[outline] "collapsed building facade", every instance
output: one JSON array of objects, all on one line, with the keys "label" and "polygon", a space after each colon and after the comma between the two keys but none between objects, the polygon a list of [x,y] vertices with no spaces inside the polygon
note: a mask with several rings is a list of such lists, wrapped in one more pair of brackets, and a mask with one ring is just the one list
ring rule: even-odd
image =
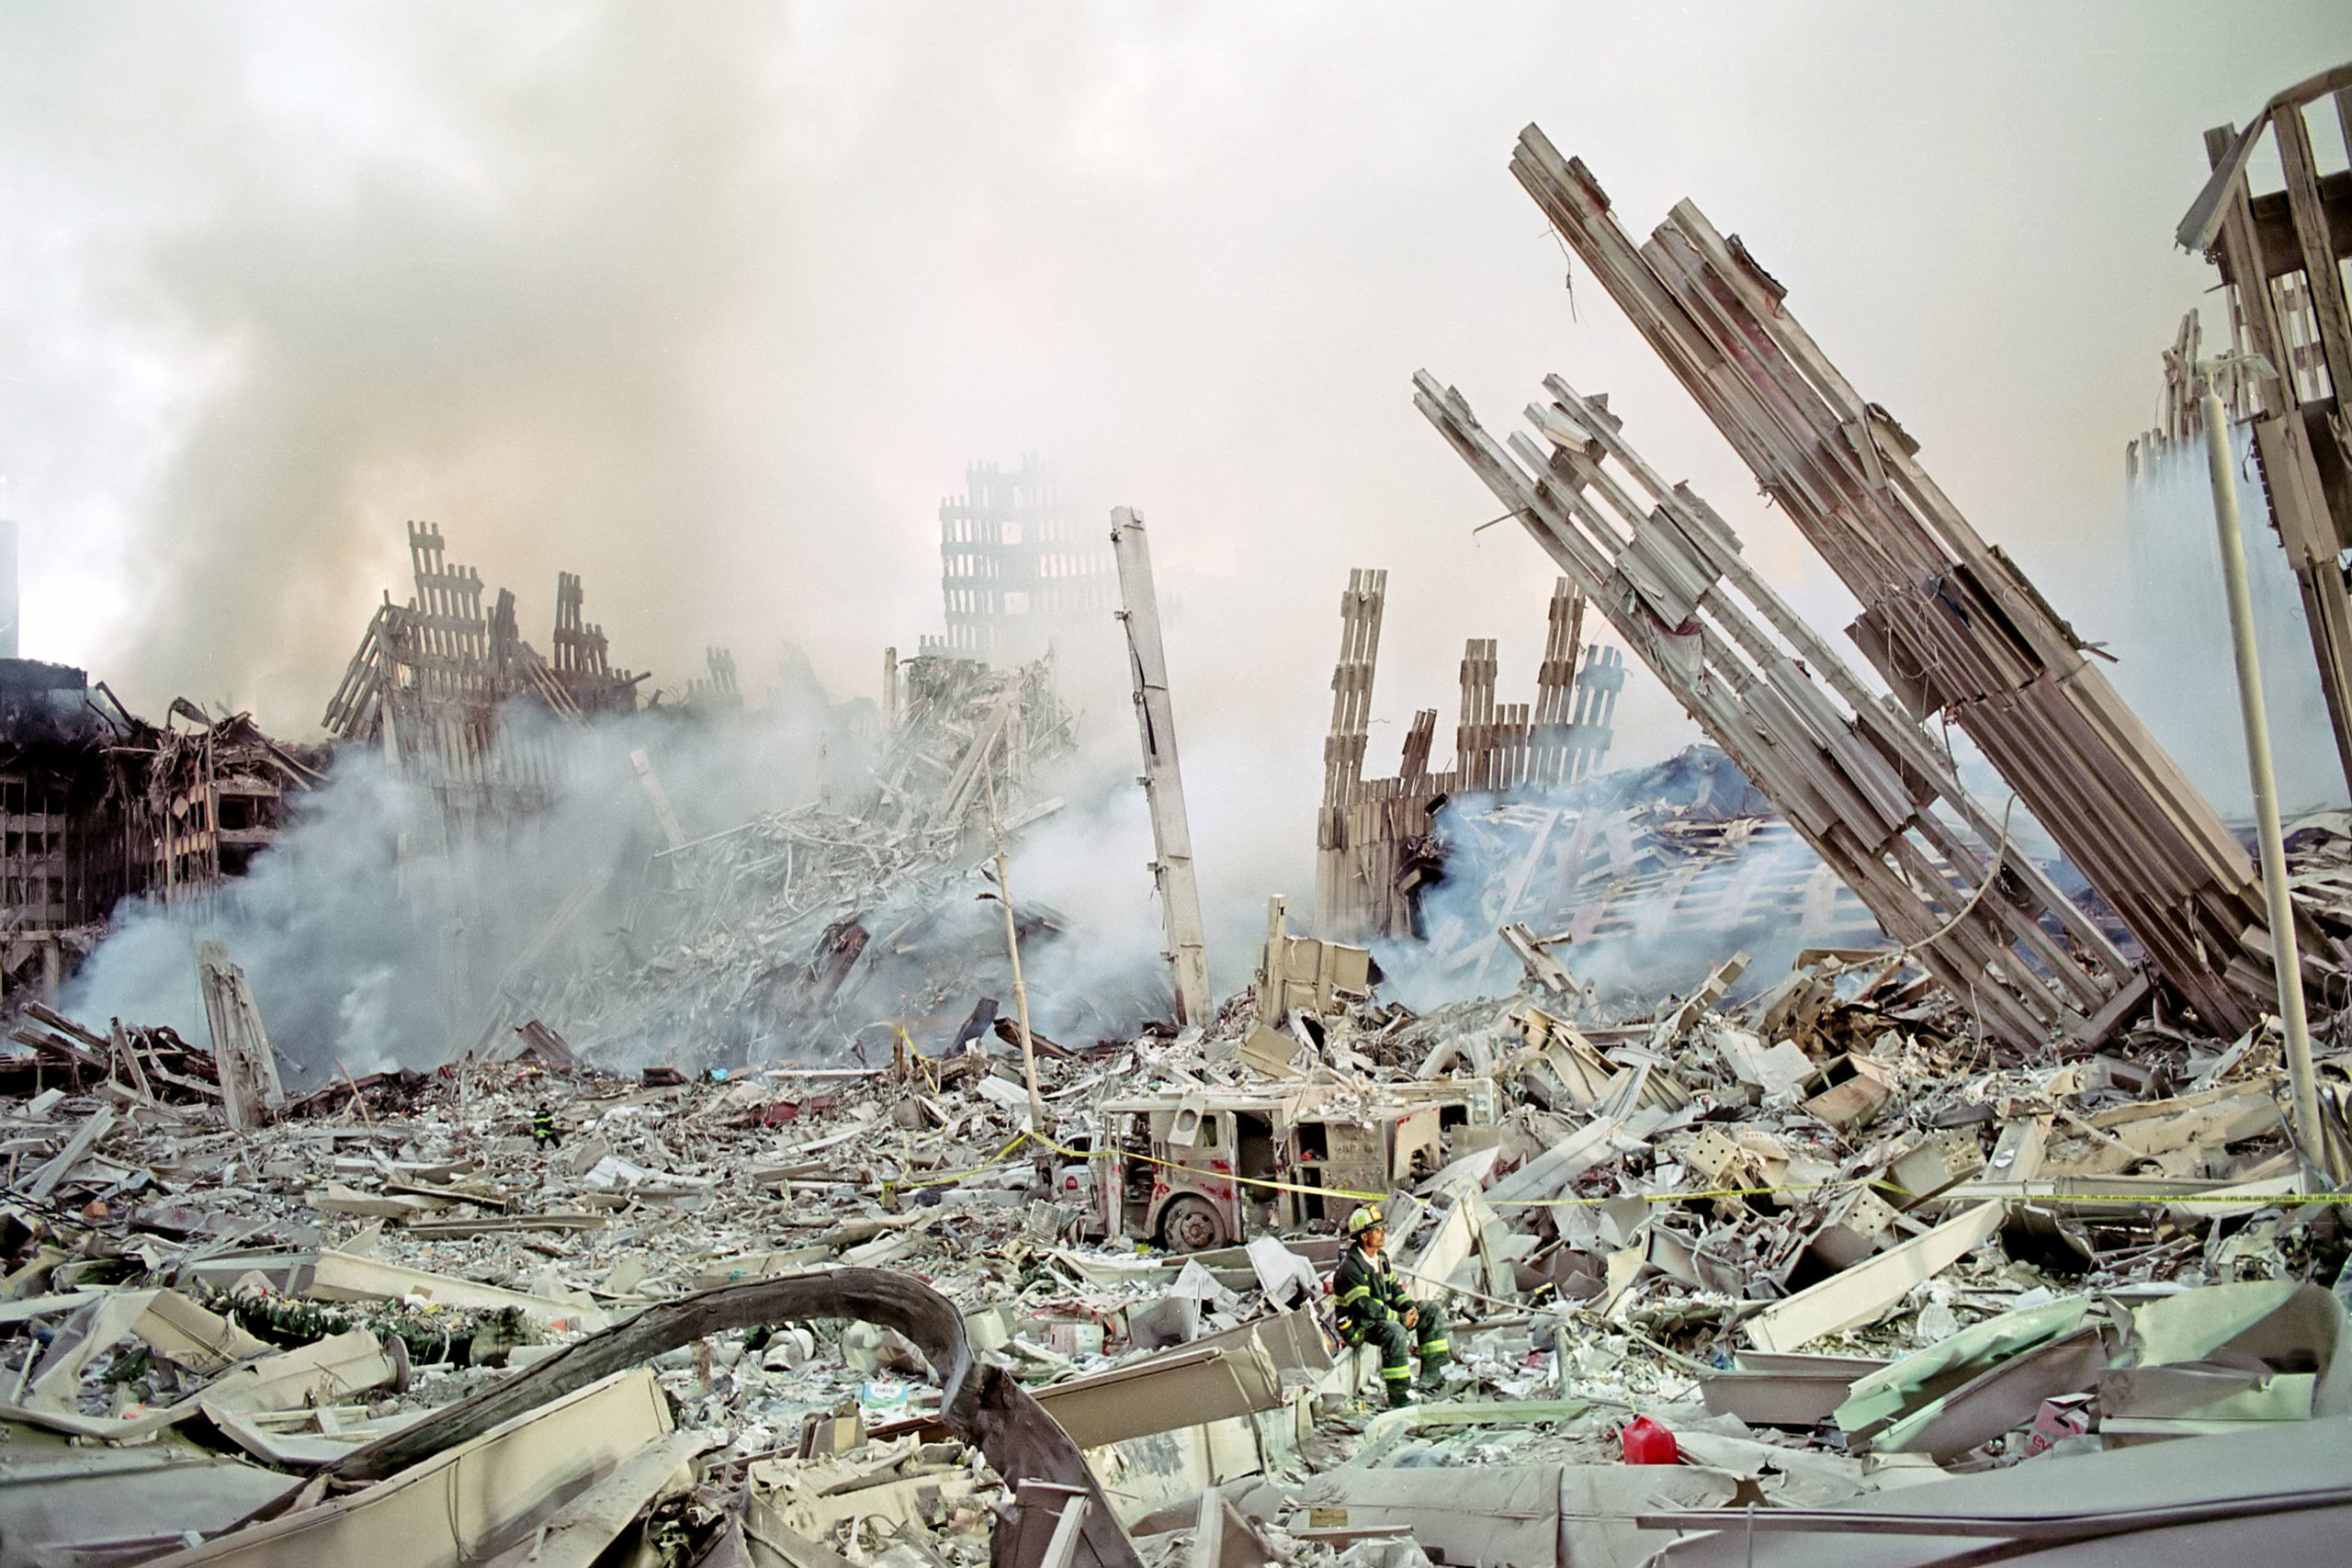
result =
[{"label": "collapsed building facade", "polygon": [[1435,812],[1460,795],[1551,793],[1598,773],[1610,747],[1615,702],[1623,683],[1622,655],[1612,648],[1581,649],[1585,600],[1564,578],[1555,586],[1534,705],[1496,703],[1496,642],[1473,637],[1464,652],[1454,768],[1439,773],[1430,768],[1438,712],[1418,710],[1406,735],[1398,776],[1367,780],[1364,775],[1380,631],[1385,609],[1386,572],[1354,570],[1341,602],[1341,654],[1332,680],[1334,701],[1318,827],[1316,880],[1317,927],[1339,939],[1424,937],[1420,893],[1442,869],[1431,851]]},{"label": "collapsed building facade", "polygon": [[387,598],[375,613],[321,722],[335,740],[379,749],[398,769],[423,776],[441,801],[449,831],[461,837],[489,821],[526,812],[544,802],[551,763],[546,747],[514,738],[520,710],[536,710],[560,723],[577,724],[592,714],[632,712],[641,676],[611,668],[605,632],[583,620],[584,593],[577,575],[560,572],[551,659],[541,655],[519,636],[514,594],[502,588],[487,611],[479,570],[447,563],[438,525],[412,523],[407,527],[415,597],[401,606]]},{"label": "collapsed building facade", "polygon": [[[1846,382],[1784,308],[1784,288],[1686,201],[1642,247],[1621,229],[1597,181],[1530,127],[1514,154],[1513,173],[1865,610],[1848,633],[1894,696],[1873,692],[1742,562],[1729,526],[1686,486],[1668,485],[1628,446],[1606,403],[1549,378],[1550,402],[1528,410],[1544,443],[1487,436],[1459,396],[1423,374],[1416,401],[1545,549],[1620,619],[1620,631],[1865,899],[1887,932],[1924,952],[1945,984],[1985,1006],[1987,1025],[2019,1043],[2060,1034],[2093,1045],[2145,1003],[2154,981],[2216,1029],[2245,1030],[2277,1002],[2260,886],[2253,861],[2084,655],[2082,643],[2001,551],[1984,543],[1916,461],[1917,443]],[[2144,959],[2143,971],[2023,855],[1984,806],[1969,798],[1921,725],[1939,713],[1962,727],[2121,922]],[[2343,931],[2312,924],[2297,932],[2314,987],[2344,966]],[[1764,625],[1734,607],[1726,588],[1747,599]]]},{"label": "collapsed building facade", "polygon": [[[995,899],[1012,961],[1046,929],[1007,886],[1003,835],[1057,808],[1040,786],[1069,739],[1047,665],[886,656],[885,745],[855,794],[689,835],[641,750],[654,953],[604,976],[565,952],[561,908],[498,990],[520,1043],[287,1097],[230,955],[203,956],[213,1049],[43,1009],[16,1032],[0,1325],[3,1540],[42,1560],[154,1564],[657,1561],[765,1567],[1511,1563],[2331,1560],[2352,1517],[2352,1241],[2340,1201],[2352,1165],[2352,813],[2305,820],[2288,841],[2295,932],[2320,1006],[2319,1118],[2289,1113],[2270,929],[2247,853],[2123,705],[2053,607],[1939,493],[1901,426],[1842,379],[1745,248],[1685,204],[1637,247],[1588,171],[1529,128],[1513,172],[1863,606],[1847,637],[1878,682],[1773,591],[1720,513],[1645,458],[1607,401],[1555,377],[1508,439],[1425,373],[1415,403],[1561,572],[1534,705],[1497,705],[1492,643],[1471,644],[1454,769],[1429,771],[1435,715],[1418,716],[1396,779],[1363,779],[1384,580],[1351,579],[1317,843],[1317,934],[1294,936],[1277,897],[1251,984],[1213,1013],[1064,1046],[978,1008],[944,1030],[973,982],[922,930],[945,886]],[[513,615],[416,535],[419,601],[379,614],[337,704],[356,742],[420,759],[458,832],[536,810],[550,775],[496,758],[489,729],[519,701],[564,721],[590,705],[513,636]],[[1634,901],[1707,929],[1708,878],[1776,837],[1804,846],[1803,884],[1770,884],[1768,921],[1815,908],[1832,934],[1736,1001],[1747,953],[1668,995],[1602,994],[1578,971]],[[547,1023],[704,1008],[694,1032],[763,1006],[892,1021],[820,1061],[585,1065]],[[1454,1370],[1428,1400],[1367,1411],[1380,1358],[1337,1335],[1323,1279],[1372,1203],[1403,1290],[1452,1311]],[[1621,664],[1578,651],[1589,605],[1714,745],[1622,782],[1600,773]],[[1416,943],[1502,985],[1444,1009],[1396,1005],[1356,938]],[[2082,891],[2022,851],[2018,818],[1970,792],[1931,718],[1965,730],[2082,878]],[[1157,622],[1132,644],[1147,768],[1179,790]],[[1190,841],[1155,821],[1160,889]],[[600,649],[570,671],[622,705]],[[2310,434],[2299,403],[2257,441]],[[1476,865],[1475,898],[1430,902]],[[876,891],[924,886],[912,916]]]},{"label": "collapsed building facade", "polygon": [[128,712],[106,686],[68,667],[13,658],[0,660],[0,1006],[32,998],[52,1002],[81,960],[103,940],[118,904],[142,896],[177,906],[199,902],[244,872],[282,829],[292,799],[319,782],[323,760],[315,750],[275,743],[243,713],[217,719],[180,699],[159,728]]}]

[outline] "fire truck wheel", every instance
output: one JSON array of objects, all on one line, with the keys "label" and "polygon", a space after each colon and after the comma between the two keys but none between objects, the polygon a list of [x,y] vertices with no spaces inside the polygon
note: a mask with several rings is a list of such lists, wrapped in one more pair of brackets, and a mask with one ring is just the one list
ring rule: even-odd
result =
[{"label": "fire truck wheel", "polygon": [[1164,1250],[1191,1252],[1213,1249],[1225,1244],[1224,1227],[1213,1206],[1197,1196],[1184,1195],[1172,1199],[1162,1212],[1158,1228]]}]

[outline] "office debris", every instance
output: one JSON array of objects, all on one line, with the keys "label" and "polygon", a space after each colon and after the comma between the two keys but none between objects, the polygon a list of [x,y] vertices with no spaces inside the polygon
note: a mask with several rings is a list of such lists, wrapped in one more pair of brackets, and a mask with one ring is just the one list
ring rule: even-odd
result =
[{"label": "office debris", "polygon": [[[585,1558],[622,1539],[707,1545],[731,1539],[795,1563],[910,1548],[955,1563],[1053,1539],[1098,1562],[1162,1561],[1210,1521],[1225,1549],[1285,1561],[1401,1535],[1448,1557],[1502,1528],[1521,1491],[1566,1560],[1634,1562],[1667,1540],[1645,1518],[1701,1515],[1748,1494],[1782,1511],[1841,1505],[1920,1461],[1967,1469],[2191,1432],[2331,1416],[2343,1323],[2332,1283],[2349,1249],[2284,1142],[2276,1038],[2202,1039],[2153,1021],[2064,1060],[1999,1042],[1901,951],[1842,952],[1743,994],[1741,963],[1632,1011],[1533,991],[1417,1014],[1379,998],[1376,981],[1276,929],[1285,1007],[1275,1025],[1240,998],[1205,1032],[1038,1054],[1051,1130],[1029,1142],[1012,1043],[984,1022],[873,1066],[611,1077],[549,1049],[294,1102],[241,1134],[217,1097],[139,1091],[130,1054],[62,1015],[40,1026],[58,1086],[10,1100],[0,1353],[8,1431],[153,1434],[196,1465],[231,1452],[276,1479],[234,1518],[190,1511],[198,1544],[141,1521],[110,1534],[51,1524],[48,1545],[167,1561],[332,1561],[338,1535],[403,1517],[401,1498],[487,1446],[516,1456],[459,1533]],[[1451,1298],[1468,1384],[1455,1399],[1378,1416],[1365,1357],[1330,1338],[1324,1290],[1347,1210],[1365,1193],[1390,1206],[1393,1253],[1413,1291]],[[2352,841],[2333,818],[2296,836],[2307,886],[2346,875]],[[1680,1464],[1626,1471],[1619,1431],[1637,1414],[1672,1435]],[[586,1399],[639,1412],[587,1449],[568,1441]],[[1412,1466],[1465,1463],[1479,1476],[1423,1497]],[[566,1145],[541,1153],[527,1132],[537,1103],[558,1107]],[[1856,1083],[1871,1085],[1870,1117],[1846,1113]]]}]

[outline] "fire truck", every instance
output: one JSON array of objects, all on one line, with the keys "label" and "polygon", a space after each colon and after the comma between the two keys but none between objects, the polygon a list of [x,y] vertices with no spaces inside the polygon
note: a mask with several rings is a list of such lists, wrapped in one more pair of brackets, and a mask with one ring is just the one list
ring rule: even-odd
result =
[{"label": "fire truck", "polygon": [[1266,1231],[1333,1230],[1359,1201],[1343,1192],[1388,1193],[1424,1179],[1443,1165],[1446,1132],[1458,1125],[1492,1125],[1495,1111],[1492,1083],[1482,1079],[1378,1086],[1370,1098],[1326,1085],[1159,1093],[1103,1102],[1081,1151],[1089,1157],[1062,1166],[1057,1175],[1060,1195],[1084,1208],[1091,1235],[1148,1241],[1169,1251],[1202,1251],[1232,1245]]}]

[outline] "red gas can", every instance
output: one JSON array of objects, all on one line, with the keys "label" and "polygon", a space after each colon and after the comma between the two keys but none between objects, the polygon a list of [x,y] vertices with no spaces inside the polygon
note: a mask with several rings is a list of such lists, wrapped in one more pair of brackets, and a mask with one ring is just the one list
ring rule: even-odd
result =
[{"label": "red gas can", "polygon": [[1667,1428],[1646,1416],[1637,1416],[1620,1432],[1623,1457],[1626,1463],[1671,1465],[1679,1462],[1679,1448],[1673,1434]]}]

